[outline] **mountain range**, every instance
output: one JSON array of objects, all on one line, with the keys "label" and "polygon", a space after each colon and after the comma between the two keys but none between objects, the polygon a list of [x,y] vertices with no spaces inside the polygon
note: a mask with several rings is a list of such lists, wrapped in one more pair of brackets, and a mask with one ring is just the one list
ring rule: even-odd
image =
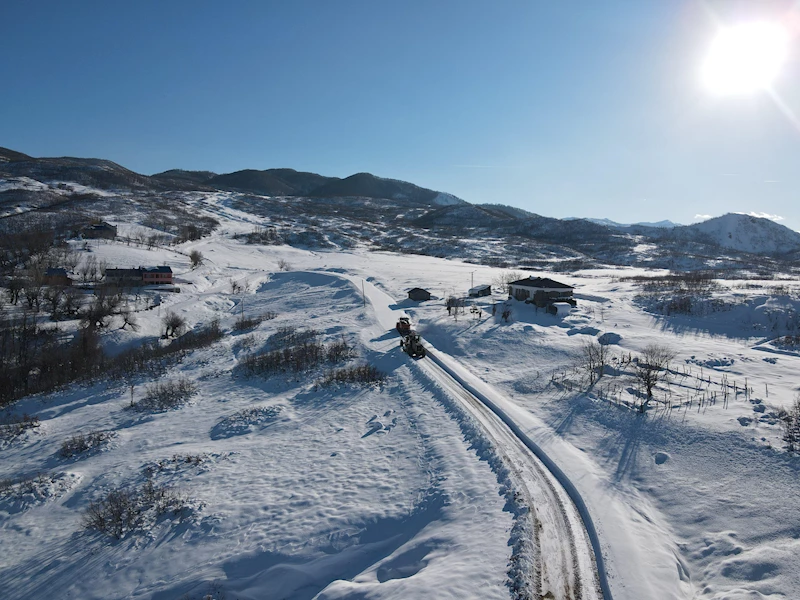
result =
[{"label": "mountain range", "polygon": [[[483,262],[568,268],[604,263],[672,268],[742,268],[753,254],[766,258],[767,263],[793,266],[800,254],[800,234],[768,219],[732,213],[687,227],[670,221],[625,225],[605,219],[554,219],[504,204],[471,204],[455,196],[402,181],[359,172],[343,179],[281,167],[219,174],[207,171],[168,170],[151,176],[140,174],[107,160],[88,158],[38,158],[0,147],[0,217],[9,218],[31,211],[54,211],[69,201],[74,210],[77,194],[81,209],[100,214],[112,196],[119,211],[127,199],[147,197],[158,200],[159,211],[167,210],[163,197],[178,197],[186,204],[187,193],[228,192],[236,207],[270,220],[285,231],[283,242],[330,246],[368,243],[379,249],[453,256]],[[106,203],[92,206],[102,196]],[[71,189],[71,196],[58,187]]]}]

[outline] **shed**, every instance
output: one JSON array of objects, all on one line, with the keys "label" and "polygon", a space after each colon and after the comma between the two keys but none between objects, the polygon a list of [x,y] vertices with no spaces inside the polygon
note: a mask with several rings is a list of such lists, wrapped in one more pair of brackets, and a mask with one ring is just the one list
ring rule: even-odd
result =
[{"label": "shed", "polygon": [[573,307],[570,303],[564,302],[553,302],[547,306],[547,312],[556,316],[559,317],[565,316],[569,314]]},{"label": "shed", "polygon": [[485,284],[476,286],[470,289],[468,293],[470,297],[479,297],[490,296],[492,292],[490,284]]},{"label": "shed", "polygon": [[573,297],[574,288],[568,285],[553,280],[548,278],[533,277],[522,279],[509,283],[509,297],[522,301],[535,303],[539,307],[544,307],[556,302],[566,302],[573,306],[577,305]]},{"label": "shed", "polygon": [[408,291],[408,298],[415,301],[426,301],[431,299],[431,294],[427,290],[420,288],[416,287]]},{"label": "shed", "polygon": [[68,275],[66,269],[62,268],[48,268],[45,273],[44,280],[47,285],[56,286],[72,286],[72,279]]}]

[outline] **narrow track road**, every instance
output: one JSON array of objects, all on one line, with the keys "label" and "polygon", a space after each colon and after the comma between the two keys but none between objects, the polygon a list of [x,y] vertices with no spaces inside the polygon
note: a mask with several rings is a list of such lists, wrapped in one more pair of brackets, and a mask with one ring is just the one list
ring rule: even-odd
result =
[{"label": "narrow track road", "polygon": [[[413,361],[415,368],[459,403],[462,407],[482,428],[511,473],[517,491],[531,511],[535,525],[532,540],[536,565],[531,577],[538,598],[561,600],[612,600],[602,558],[600,544],[588,510],[576,488],[566,476],[493,400],[501,397],[500,392],[470,374],[454,359],[425,341],[428,357]],[[360,289],[371,304],[382,327],[391,329],[402,312],[391,297],[373,285],[351,276],[341,275]]]}]

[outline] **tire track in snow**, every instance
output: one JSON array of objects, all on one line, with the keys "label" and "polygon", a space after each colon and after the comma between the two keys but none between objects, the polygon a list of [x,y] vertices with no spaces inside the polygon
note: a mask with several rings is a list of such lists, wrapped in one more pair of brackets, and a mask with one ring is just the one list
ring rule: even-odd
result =
[{"label": "tire track in snow", "polygon": [[430,351],[431,361],[417,361],[417,367],[449,394],[453,396],[461,403],[467,414],[477,421],[510,471],[517,490],[532,513],[535,525],[534,539],[536,562],[534,577],[537,597],[576,600],[599,600],[604,597],[600,588],[594,557],[589,539],[580,517],[569,497],[553,476],[517,435],[487,406],[446,371],[440,364],[436,351]]}]

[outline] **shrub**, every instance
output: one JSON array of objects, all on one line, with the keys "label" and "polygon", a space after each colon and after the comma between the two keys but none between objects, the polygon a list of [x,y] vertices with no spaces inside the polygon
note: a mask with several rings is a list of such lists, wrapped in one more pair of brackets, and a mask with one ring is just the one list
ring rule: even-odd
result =
[{"label": "shrub", "polygon": [[204,257],[203,257],[202,253],[197,250],[192,250],[189,256],[191,263],[192,269],[196,268],[203,264]]},{"label": "shrub", "polygon": [[243,368],[250,374],[267,375],[280,372],[303,372],[308,371],[325,362],[338,362],[351,358],[354,354],[354,350],[349,346],[344,338],[326,345],[317,339],[319,332],[313,330],[299,331],[291,327],[286,327],[281,329],[268,339],[268,346],[278,348],[258,354],[252,354],[243,358],[241,362]]},{"label": "shrub", "polygon": [[337,383],[354,383],[367,385],[375,383],[383,383],[386,378],[385,374],[372,365],[366,364],[361,365],[355,365],[337,369],[328,370],[318,383],[322,386],[328,386]]},{"label": "shrub", "polygon": [[9,441],[21,435],[28,430],[38,428],[40,424],[39,418],[35,416],[30,416],[25,413],[20,421],[11,421],[0,425],[0,440]]},{"label": "shrub", "polygon": [[148,516],[157,518],[169,512],[182,519],[188,508],[188,501],[177,493],[173,488],[155,485],[149,478],[141,488],[126,489],[122,488],[111,490],[104,498],[91,502],[83,516],[83,524],[86,529],[93,529],[110,536],[119,539],[141,527]]},{"label": "shrub", "polygon": [[107,442],[112,438],[114,434],[110,432],[100,431],[92,431],[86,434],[80,433],[73,436],[62,443],[59,453],[61,457],[68,458],[98,447]]},{"label": "shrub", "polygon": [[234,325],[234,331],[241,331],[254,328],[262,322],[266,320],[271,320],[277,318],[277,313],[273,311],[268,311],[259,315],[251,316],[246,316],[242,314],[236,321]]},{"label": "shrub", "polygon": [[274,349],[286,347],[303,343],[314,339],[321,335],[319,331],[313,329],[303,330],[299,330],[292,326],[284,326],[277,329],[275,333],[268,338],[267,345]]},{"label": "shrub", "polygon": [[198,392],[197,386],[185,377],[175,381],[158,382],[147,387],[146,394],[142,399],[131,405],[140,410],[165,410],[181,406],[185,403],[194,395]]},{"label": "shrub", "polygon": [[800,451],[800,393],[795,399],[792,407],[782,415],[783,433],[783,441],[786,443],[788,451],[793,452]]}]

